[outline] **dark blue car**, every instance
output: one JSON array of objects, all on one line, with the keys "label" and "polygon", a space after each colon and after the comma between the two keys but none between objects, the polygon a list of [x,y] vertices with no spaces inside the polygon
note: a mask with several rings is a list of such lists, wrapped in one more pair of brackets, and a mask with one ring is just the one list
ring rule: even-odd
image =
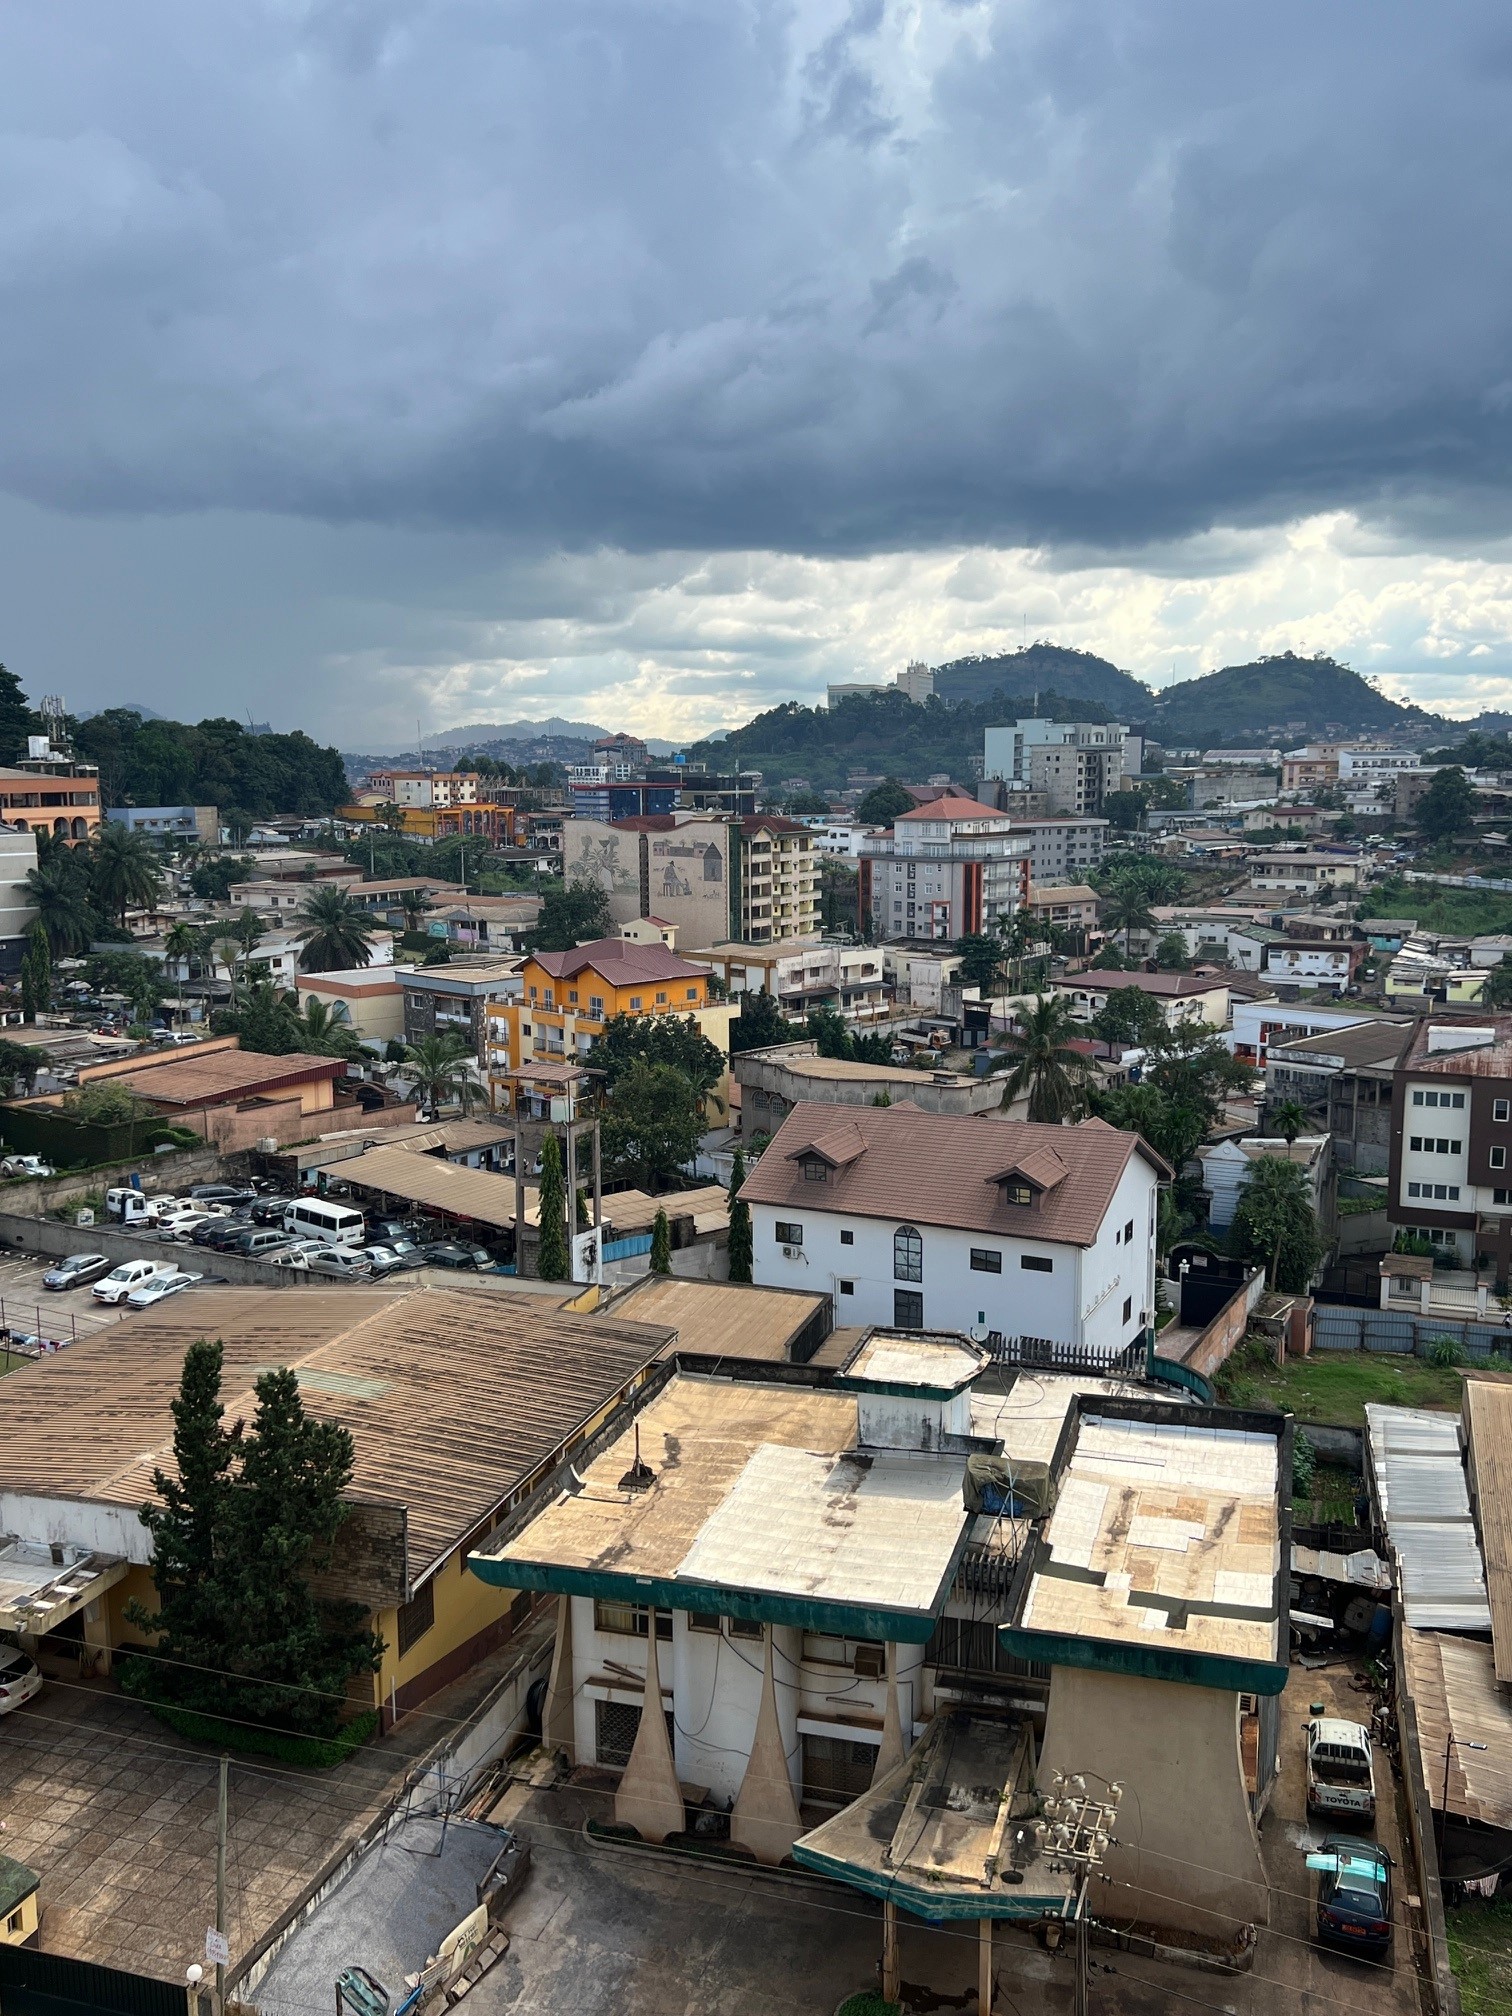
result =
[{"label": "dark blue car", "polygon": [[1320,1852],[1308,1855],[1308,1866],[1318,1869],[1317,1936],[1321,1943],[1373,1959],[1383,1958],[1390,1950],[1392,1931],[1391,1856],[1381,1845],[1344,1834],[1326,1835]]}]

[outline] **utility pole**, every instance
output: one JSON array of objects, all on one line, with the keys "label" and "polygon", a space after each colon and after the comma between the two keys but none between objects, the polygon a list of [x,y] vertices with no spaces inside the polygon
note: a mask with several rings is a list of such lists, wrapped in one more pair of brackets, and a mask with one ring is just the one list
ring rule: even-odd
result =
[{"label": "utility pole", "polygon": [[[220,1761],[219,1774],[216,1891],[216,1931],[224,1937],[226,1930],[226,1866],[229,1756],[223,1753]],[[216,2016],[224,2016],[225,1965],[218,1961],[216,1965],[216,1985],[215,1992]]]},{"label": "utility pole", "polygon": [[1088,1892],[1092,1873],[1100,1867],[1109,1846],[1117,1842],[1113,1830],[1124,1787],[1116,1783],[1107,1785],[1108,1797],[1104,1801],[1089,1796],[1085,1777],[1057,1771],[1052,1775],[1052,1796],[1044,1801],[1041,1818],[1034,1830],[1052,1870],[1075,1872],[1077,1887],[1062,1916],[1070,1916],[1074,1922],[1075,1953],[1074,2016],[1089,2016],[1089,1953]]}]

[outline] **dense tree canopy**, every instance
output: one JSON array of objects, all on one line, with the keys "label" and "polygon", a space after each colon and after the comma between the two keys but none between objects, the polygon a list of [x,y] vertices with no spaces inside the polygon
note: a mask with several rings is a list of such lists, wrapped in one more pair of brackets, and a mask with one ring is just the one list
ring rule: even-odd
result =
[{"label": "dense tree canopy", "polygon": [[611,936],[614,931],[606,893],[596,885],[555,880],[547,884],[537,925],[529,939],[534,950],[567,951],[580,944]]},{"label": "dense tree canopy", "polygon": [[627,1070],[637,1061],[649,1064],[669,1064],[679,1071],[692,1085],[701,1100],[717,1085],[725,1070],[725,1057],[691,1020],[678,1016],[616,1016],[607,1021],[599,1038],[583,1060],[589,1068],[603,1070],[611,1097]]},{"label": "dense tree canopy", "polygon": [[349,795],[344,766],[336,748],[320,746],[303,733],[257,735],[230,718],[210,718],[193,725],[162,720],[149,722],[130,709],[109,709],[71,727],[77,755],[99,765],[102,799],[106,805],[214,804],[230,825],[281,814],[312,818],[333,812]]}]

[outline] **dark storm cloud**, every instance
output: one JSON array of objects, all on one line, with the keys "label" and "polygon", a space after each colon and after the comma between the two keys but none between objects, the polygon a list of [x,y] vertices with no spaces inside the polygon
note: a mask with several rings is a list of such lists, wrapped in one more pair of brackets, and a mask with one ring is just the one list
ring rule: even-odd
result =
[{"label": "dark storm cloud", "polygon": [[1499,8],[1114,0],[955,5],[737,0],[222,0],[78,0],[64,9],[26,0],[0,14],[6,128],[0,138],[0,484],[37,504],[84,512],[235,510],[482,530],[514,546],[765,547],[839,553],[957,541],[1129,543],[1347,505],[1404,527],[1506,528],[1512,426],[1512,45]]}]

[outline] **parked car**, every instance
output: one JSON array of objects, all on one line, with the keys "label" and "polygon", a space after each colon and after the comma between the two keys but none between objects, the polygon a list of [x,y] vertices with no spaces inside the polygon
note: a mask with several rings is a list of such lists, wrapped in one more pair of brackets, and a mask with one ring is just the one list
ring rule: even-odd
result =
[{"label": "parked car", "polygon": [[173,1198],[159,1201],[156,1210],[150,1213],[150,1221],[156,1225],[160,1233],[171,1234],[172,1230],[186,1219],[202,1218],[208,1215],[207,1209],[186,1198]]},{"label": "parked car", "polygon": [[370,1241],[394,1247],[400,1242],[407,1241],[414,1244],[411,1228],[406,1221],[394,1218],[370,1218],[367,1223],[367,1236]]},{"label": "parked car", "polygon": [[217,1202],[230,1205],[249,1204],[255,1200],[256,1192],[248,1186],[217,1183],[192,1185],[187,1194],[190,1199],[197,1202]]},{"label": "parked car", "polygon": [[1380,1844],[1344,1834],[1326,1835],[1320,1851],[1307,1855],[1308,1866],[1320,1872],[1316,1922],[1318,1942],[1375,1959],[1389,1953],[1392,1931],[1391,1856]]},{"label": "parked car", "polygon": [[365,1246],[361,1251],[374,1273],[383,1276],[393,1272],[410,1270],[425,1264],[418,1248],[411,1245],[408,1250],[402,1251],[394,1246],[380,1244]]},{"label": "parked car", "polygon": [[295,1200],[291,1196],[275,1194],[258,1198],[250,1207],[249,1216],[252,1222],[260,1226],[281,1226],[287,1206]]},{"label": "parked car", "polygon": [[142,1259],[121,1263],[102,1279],[95,1283],[92,1290],[94,1298],[107,1305],[115,1305],[127,1300],[131,1294],[162,1274],[172,1274],[178,1271],[171,1263]]},{"label": "parked car", "polygon": [[491,1268],[494,1264],[492,1257],[485,1249],[475,1246],[467,1246],[454,1241],[441,1241],[425,1246],[421,1251],[424,1265],[460,1270]]},{"label": "parked car", "polygon": [[34,1660],[16,1646],[0,1641],[0,1715],[11,1712],[42,1690],[42,1675]]},{"label": "parked car", "polygon": [[210,1212],[190,1208],[161,1225],[158,1236],[161,1241],[173,1241],[188,1242],[196,1230],[205,1225],[219,1222],[216,1216]]},{"label": "parked car", "polygon": [[287,1235],[279,1230],[248,1225],[242,1227],[235,1239],[217,1249],[240,1257],[264,1258],[284,1249],[289,1243]]},{"label": "parked car", "polygon": [[271,1264],[307,1272],[309,1259],[314,1255],[327,1250],[326,1241],[307,1239],[303,1240],[286,1240],[282,1248],[270,1256]]},{"label": "parked car", "polygon": [[204,1278],[202,1274],[173,1270],[165,1275],[160,1275],[129,1293],[126,1299],[128,1307],[135,1310],[145,1309],[166,1298],[199,1283]]},{"label": "parked car", "polygon": [[1309,1816],[1322,1815],[1368,1827],[1374,1824],[1376,1804],[1371,1743],[1367,1728],[1357,1722],[1331,1717],[1320,1717],[1303,1723],[1306,1770],[1306,1806]]},{"label": "parked car", "polygon": [[83,1286],[100,1278],[111,1270],[112,1262],[108,1257],[97,1254],[73,1254],[59,1261],[43,1275],[43,1286],[50,1290],[59,1291]]},{"label": "parked car", "polygon": [[322,1241],[322,1250],[309,1254],[306,1259],[307,1272],[345,1280],[372,1280],[373,1271],[364,1252],[357,1249],[330,1246]]},{"label": "parked car", "polygon": [[190,1235],[192,1243],[216,1251],[229,1250],[249,1228],[245,1220],[232,1216],[211,1219],[194,1230]]},{"label": "parked car", "polygon": [[9,1156],[0,1161],[0,1176],[8,1179],[19,1178],[43,1178],[55,1176],[56,1170],[52,1165],[33,1155],[25,1154]]}]

